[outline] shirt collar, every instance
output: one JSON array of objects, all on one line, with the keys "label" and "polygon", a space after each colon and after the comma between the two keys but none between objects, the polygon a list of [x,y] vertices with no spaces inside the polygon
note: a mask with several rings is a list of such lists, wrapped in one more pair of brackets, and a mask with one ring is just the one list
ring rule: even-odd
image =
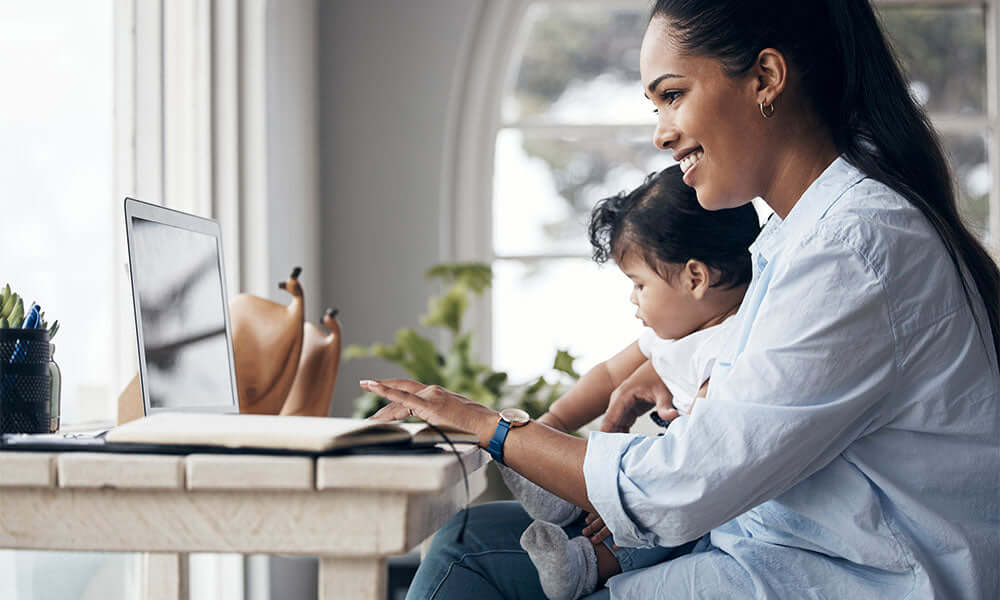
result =
[{"label": "shirt collar", "polygon": [[761,268],[771,259],[786,240],[812,229],[815,225],[848,189],[863,179],[865,175],[839,155],[806,190],[783,221],[776,214],[771,218],[750,248],[751,253],[756,257],[755,261]]}]

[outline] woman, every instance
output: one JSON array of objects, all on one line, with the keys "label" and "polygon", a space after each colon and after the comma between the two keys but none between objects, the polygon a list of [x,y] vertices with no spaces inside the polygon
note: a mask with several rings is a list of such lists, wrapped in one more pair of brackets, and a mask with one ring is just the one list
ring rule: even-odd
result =
[{"label": "woman", "polygon": [[[753,280],[738,315],[738,333],[715,363],[707,397],[659,438],[597,433],[582,441],[534,423],[509,429],[502,445],[502,461],[532,481],[602,518],[619,546],[675,546],[699,539],[691,553],[608,580],[613,598],[783,598],[994,598],[1000,595],[995,559],[1000,553],[1000,373],[998,369],[998,271],[990,257],[959,220],[948,169],[936,137],[911,97],[867,0],[658,0],[643,41],[640,62],[643,87],[659,114],[654,143],[675,155],[705,208],[721,210],[760,195],[776,212],[752,248]],[[536,578],[516,541],[529,520],[517,508],[500,504],[473,508],[463,542],[439,534],[411,589],[410,598],[541,598]],[[397,419],[411,412],[431,422],[476,431],[484,448],[510,424],[498,423],[498,414],[439,388],[401,381],[362,384],[394,401],[378,416]]]}]

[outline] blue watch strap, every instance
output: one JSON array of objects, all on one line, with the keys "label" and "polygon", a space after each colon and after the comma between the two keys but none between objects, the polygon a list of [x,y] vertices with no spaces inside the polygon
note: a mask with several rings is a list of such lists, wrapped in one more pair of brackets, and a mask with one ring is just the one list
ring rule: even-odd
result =
[{"label": "blue watch strap", "polygon": [[505,465],[503,458],[503,446],[510,428],[510,422],[500,417],[493,437],[486,448],[496,462]]}]

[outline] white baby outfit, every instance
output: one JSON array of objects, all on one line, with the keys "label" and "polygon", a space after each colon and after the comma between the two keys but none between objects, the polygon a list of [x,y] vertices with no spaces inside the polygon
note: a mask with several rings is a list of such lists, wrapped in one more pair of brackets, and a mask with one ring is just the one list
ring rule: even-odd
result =
[{"label": "white baby outfit", "polygon": [[673,396],[674,407],[682,414],[690,414],[695,399],[702,385],[709,379],[711,371],[720,350],[728,338],[727,331],[732,329],[733,318],[729,317],[720,324],[692,333],[680,339],[665,339],[658,337],[653,329],[648,327],[644,328],[638,339],[639,348],[643,355],[650,359],[654,369]]}]

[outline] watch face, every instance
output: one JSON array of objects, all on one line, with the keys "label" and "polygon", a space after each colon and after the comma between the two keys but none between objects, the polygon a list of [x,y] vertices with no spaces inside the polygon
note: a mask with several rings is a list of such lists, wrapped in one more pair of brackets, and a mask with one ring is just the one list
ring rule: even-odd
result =
[{"label": "watch face", "polygon": [[499,413],[502,418],[515,426],[524,424],[530,421],[530,417],[526,411],[518,408],[505,408]]}]

